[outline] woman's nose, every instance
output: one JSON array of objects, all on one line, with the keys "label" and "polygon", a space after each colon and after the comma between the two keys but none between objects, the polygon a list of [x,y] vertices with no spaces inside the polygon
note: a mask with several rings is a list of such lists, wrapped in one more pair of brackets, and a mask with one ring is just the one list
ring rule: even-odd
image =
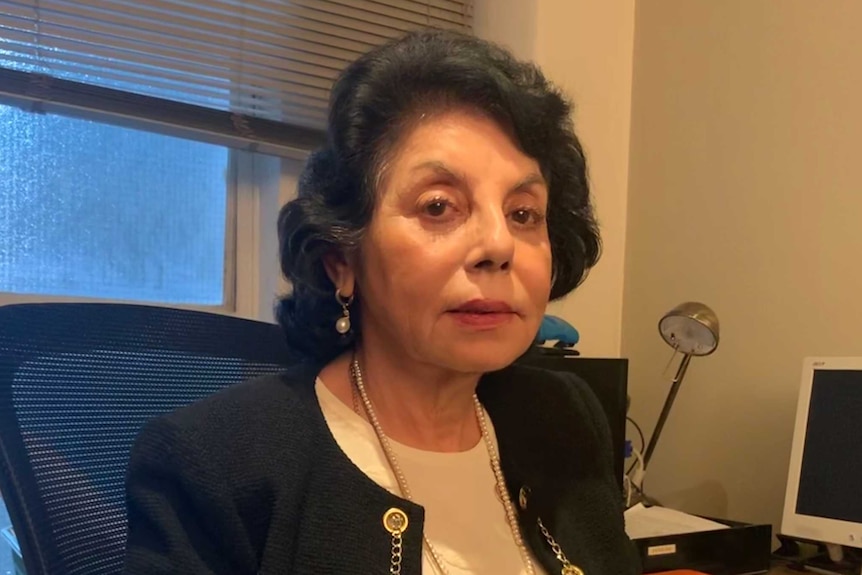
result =
[{"label": "woman's nose", "polygon": [[501,209],[487,210],[476,221],[477,247],[474,268],[492,270],[508,270],[511,264],[514,253],[515,242],[505,213]]}]

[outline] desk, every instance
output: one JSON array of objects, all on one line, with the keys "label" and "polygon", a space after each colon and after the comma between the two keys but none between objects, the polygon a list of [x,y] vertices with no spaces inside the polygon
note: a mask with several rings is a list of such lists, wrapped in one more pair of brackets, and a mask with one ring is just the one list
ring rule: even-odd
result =
[{"label": "desk", "polygon": [[[792,570],[784,566],[775,566],[770,569],[765,575],[798,575],[802,574],[809,573],[813,575],[813,572],[809,572],[794,570]],[[662,573],[656,573],[655,575],[662,575]]]},{"label": "desk", "polygon": [[[808,572],[793,570],[787,568],[783,566],[777,566],[770,569],[765,575],[798,575],[808,573],[814,575],[813,572]],[[656,573],[652,575],[662,575],[662,573]]]},{"label": "desk", "polygon": [[777,566],[770,569],[766,575],[816,575],[815,571],[805,571],[793,570],[783,566]]}]

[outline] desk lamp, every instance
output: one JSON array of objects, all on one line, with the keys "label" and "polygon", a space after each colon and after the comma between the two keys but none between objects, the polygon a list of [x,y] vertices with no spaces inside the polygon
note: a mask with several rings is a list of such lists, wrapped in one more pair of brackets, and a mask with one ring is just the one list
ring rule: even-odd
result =
[{"label": "desk lamp", "polygon": [[680,387],[692,356],[704,356],[715,352],[719,342],[719,321],[714,311],[703,303],[695,302],[685,302],[675,307],[664,315],[658,323],[659,332],[666,343],[683,355],[657,423],[654,429],[643,458],[643,469],[647,467]]}]

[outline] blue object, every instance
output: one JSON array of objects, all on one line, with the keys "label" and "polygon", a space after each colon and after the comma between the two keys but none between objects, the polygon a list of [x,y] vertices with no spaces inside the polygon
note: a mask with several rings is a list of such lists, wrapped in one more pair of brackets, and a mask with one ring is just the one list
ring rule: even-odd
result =
[{"label": "blue object", "polygon": [[568,346],[573,346],[579,342],[579,332],[570,324],[561,318],[545,314],[535,341],[539,344],[549,340],[556,340]]}]

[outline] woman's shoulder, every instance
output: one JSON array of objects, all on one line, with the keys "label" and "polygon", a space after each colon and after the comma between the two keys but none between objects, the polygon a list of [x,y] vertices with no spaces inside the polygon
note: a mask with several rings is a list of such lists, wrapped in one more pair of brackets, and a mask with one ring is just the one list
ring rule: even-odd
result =
[{"label": "woman's shoulder", "polygon": [[301,365],[278,372],[256,376],[240,383],[234,384],[185,406],[165,414],[163,418],[180,427],[212,426],[219,427],[227,421],[235,422],[242,421],[243,416],[252,415],[257,420],[273,417],[279,420],[289,420],[285,416],[304,411],[310,402],[314,400],[314,381],[318,371],[313,365]]},{"label": "woman's shoulder", "polygon": [[301,366],[277,373],[261,376],[233,385],[193,403],[150,420],[138,435],[132,455],[133,463],[136,458],[145,458],[150,454],[168,451],[190,453],[196,457],[222,466],[226,471],[233,467],[239,470],[248,465],[254,467],[273,458],[309,451],[318,437],[315,413],[314,380],[317,372],[309,366]]}]

